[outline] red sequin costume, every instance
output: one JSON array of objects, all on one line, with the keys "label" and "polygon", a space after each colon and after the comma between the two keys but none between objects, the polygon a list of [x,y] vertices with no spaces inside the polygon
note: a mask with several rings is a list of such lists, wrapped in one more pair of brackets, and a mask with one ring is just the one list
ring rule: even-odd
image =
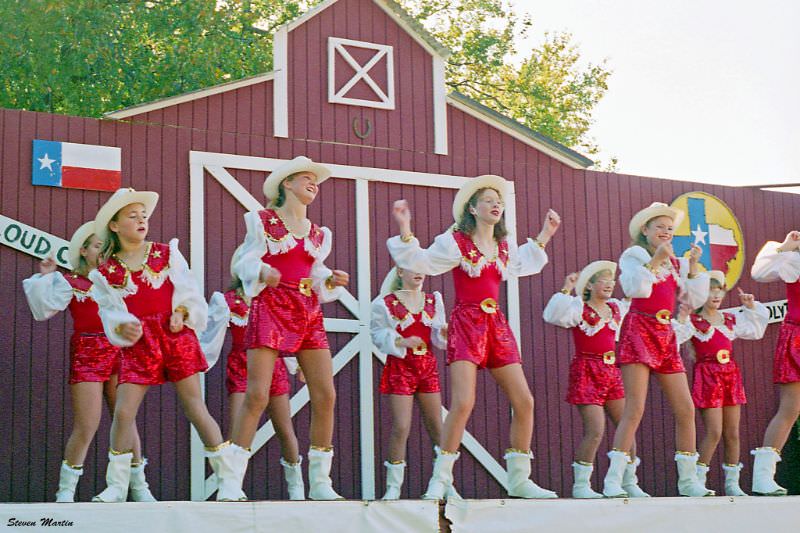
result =
[{"label": "red sequin costume", "polygon": [[30,307],[36,320],[45,320],[68,308],[72,318],[74,331],[70,340],[70,384],[85,382],[104,382],[119,372],[121,349],[111,344],[103,332],[103,326],[98,313],[98,307],[93,298],[92,282],[87,278],[76,273],[70,273],[65,276],[57,271],[46,275],[37,274],[23,281],[24,290]]},{"label": "red sequin costume", "polygon": [[713,325],[700,314],[692,314],[686,324],[675,324],[679,344],[690,340],[695,357],[692,391],[692,397],[696,407],[703,409],[708,408],[718,408],[746,404],[746,398],[740,369],[733,355],[733,339],[740,338],[757,340],[763,336],[768,320],[768,311],[760,303],[752,310],[745,310],[737,314],[722,312],[723,324]]},{"label": "red sequin costume", "polygon": [[666,374],[685,372],[685,368],[679,354],[676,338],[671,321],[680,289],[685,301],[693,308],[701,306],[707,299],[709,287],[708,274],[702,273],[689,280],[689,260],[671,258],[667,266],[661,266],[655,273],[644,267],[651,259],[650,254],[641,246],[633,246],[624,252],[618,262],[621,270],[620,279],[624,293],[631,298],[630,310],[623,321],[617,353],[617,363],[621,365],[639,363],[648,366],[653,372]]},{"label": "red sequin costume", "polygon": [[[320,303],[335,300],[339,295],[341,288],[327,289],[326,282],[332,272],[322,263],[330,252],[332,239],[329,229],[310,223],[308,234],[300,239],[292,235],[276,211],[267,209],[246,214],[247,235],[239,258],[233,265],[234,273],[242,282],[245,295],[252,298],[244,345],[246,349],[267,347],[290,354],[303,350],[327,349],[329,345],[325,331]],[[276,287],[267,287],[259,278],[263,263],[281,272],[280,284]]]},{"label": "red sequin costume", "polygon": [[[238,290],[230,290],[222,294],[215,291],[209,304],[209,326],[200,337],[201,346],[211,366],[217,360],[222,349],[227,329],[231,330],[232,342],[226,365],[226,387],[228,394],[245,393],[247,385],[247,357],[245,345],[245,338],[249,315],[249,307],[245,298]],[[290,393],[290,386],[287,367],[282,358],[276,360],[269,392],[270,396],[280,396]]]},{"label": "red sequin costume", "polygon": [[[146,385],[158,385],[167,381],[176,382],[207,369],[207,362],[200,348],[195,329],[204,330],[207,316],[207,307],[183,257],[178,250],[177,238],[168,244],[149,242],[141,270],[132,271],[117,256],[113,256],[89,275],[99,293],[97,299],[106,334],[112,343],[123,346],[119,382]],[[117,326],[129,322],[140,322],[143,332],[142,337],[133,345],[118,333]],[[175,334],[170,330],[170,319],[173,312],[178,309],[187,311],[183,329]]]},{"label": "red sequin costume", "polygon": [[627,308],[627,303],[612,299],[607,302],[611,312],[610,318],[605,320],[587,303],[583,302],[580,298],[556,292],[551,298],[543,313],[543,317],[546,322],[562,327],[570,329],[573,335],[575,354],[570,365],[568,392],[566,398],[567,402],[574,405],[597,405],[604,406],[608,401],[621,399],[625,396],[620,370],[615,364],[615,352],[616,336]]},{"label": "red sequin costume", "polygon": [[786,285],[786,293],[788,302],[787,313],[781,326],[775,352],[773,368],[773,382],[780,384],[791,383],[800,381],[800,255],[799,251],[777,252],[781,243],[770,241],[760,251],[751,270],[751,275],[754,280],[761,282],[783,281]]},{"label": "red sequin costume", "polygon": [[[401,302],[396,293],[391,293],[374,301],[372,306],[371,333],[373,343],[388,356],[380,380],[380,392],[384,394],[411,395],[418,393],[438,393],[441,389],[436,359],[431,350],[432,343],[441,349],[447,345],[442,335],[444,325],[444,308],[440,292],[423,294],[423,308],[417,313],[413,313]],[[397,339],[413,337],[420,337],[425,344],[415,349],[400,347],[396,344]]]},{"label": "red sequin costume", "polygon": [[504,239],[498,243],[495,256],[489,259],[480,252],[470,236],[455,229],[438,236],[429,249],[421,249],[416,237],[405,243],[397,236],[389,239],[386,244],[393,258],[400,268],[428,275],[437,275],[452,270],[456,295],[456,303],[451,313],[448,334],[447,362],[470,361],[480,368],[495,368],[521,362],[516,340],[503,313],[498,306],[500,284],[508,275],[523,276],[538,273],[547,262],[547,255],[537,243],[530,239],[519,248],[511,241]]}]

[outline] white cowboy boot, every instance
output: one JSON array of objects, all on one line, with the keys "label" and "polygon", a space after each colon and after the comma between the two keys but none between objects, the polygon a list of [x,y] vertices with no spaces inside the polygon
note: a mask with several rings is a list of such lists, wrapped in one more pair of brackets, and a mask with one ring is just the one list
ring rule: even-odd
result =
[{"label": "white cowboy boot", "polygon": [[708,489],[698,480],[697,471],[697,460],[699,456],[697,453],[682,452],[678,451],[675,455],[675,459],[678,473],[678,491],[679,495],[693,497],[714,496],[714,491]]},{"label": "white cowboy boot", "polygon": [[141,462],[137,465],[131,467],[130,475],[129,490],[131,498],[134,502],[155,502],[157,501],[150,491],[149,489],[149,485],[146,480],[144,469],[148,462],[146,458],[142,458]]},{"label": "white cowboy boot", "polygon": [[555,492],[542,488],[536,484],[530,479],[532,454],[529,450],[526,452],[507,450],[504,456],[507,466],[508,481],[507,490],[509,496],[512,497],[530,499],[550,499],[559,497]]},{"label": "white cowboy boot", "polygon": [[707,484],[707,476],[710,469],[708,465],[698,461],[696,465],[696,472],[699,483],[705,487]]},{"label": "white cowboy boot", "polygon": [[636,457],[634,461],[628,463],[625,468],[622,481],[622,489],[627,493],[629,498],[648,498],[651,496],[638,486],[638,478],[636,474],[637,469],[641,462],[640,458]]},{"label": "white cowboy boot", "polygon": [[66,460],[61,463],[58,491],[56,493],[56,503],[70,503],[74,502],[74,497],[78,481],[83,472],[82,466],[71,466]]},{"label": "white cowboy boot", "polygon": [[426,491],[421,498],[427,500],[444,500],[453,484],[453,474],[452,472],[455,461],[459,458],[461,452],[448,452],[437,448],[437,454],[434,463],[433,471]]},{"label": "white cowboy boot", "polygon": [[218,489],[216,497],[217,501],[244,501],[248,498],[241,488],[250,456],[250,451],[227,441],[214,448],[206,448],[206,453],[209,463],[217,478]]},{"label": "white cowboy boot", "polygon": [[314,500],[340,500],[344,498],[337,493],[332,487],[332,481],[330,477],[330,472],[334,453],[332,447],[328,449],[322,450],[313,447],[308,451],[309,474],[309,483],[310,487],[308,495],[309,499]]},{"label": "white cowboy boot", "polygon": [[[463,500],[463,499],[456,489],[453,481],[447,490],[445,497],[448,500]],[[434,445],[433,449],[435,454],[434,459],[434,465],[435,463],[435,457],[439,455],[441,449],[438,445]]]},{"label": "white cowboy boot", "polygon": [[106,478],[107,487],[99,494],[92,498],[92,502],[98,502],[113,503],[126,501],[130,482],[131,468],[131,462],[133,455],[132,451],[122,453],[111,450],[109,452],[109,462],[107,467]]},{"label": "white cowboy boot", "polygon": [[576,461],[572,463],[574,477],[574,481],[572,489],[572,497],[578,499],[592,499],[603,498],[602,494],[593,491],[590,485],[590,480],[593,469],[593,465],[590,463],[588,464]]},{"label": "white cowboy boot", "polygon": [[607,453],[609,460],[609,467],[606,475],[604,479],[603,495],[608,498],[628,498],[628,493],[622,487],[623,478],[628,462],[629,457],[626,452],[619,450],[612,450]]},{"label": "white cowboy boot", "polygon": [[780,453],[775,449],[770,447],[761,447],[751,451],[754,458],[752,489],[753,494],[759,496],[783,496],[787,494],[787,490],[776,483],[774,479],[777,463],[781,461]]},{"label": "white cowboy boot", "polygon": [[305,500],[305,490],[301,467],[302,461],[302,456],[298,456],[298,461],[295,463],[287,462],[282,456],[280,459],[280,464],[282,465],[285,479],[287,484],[289,499],[295,501]]},{"label": "white cowboy boot", "polygon": [[748,496],[740,487],[739,483],[740,473],[743,467],[742,463],[734,464],[729,464],[723,463],[722,467],[725,477],[724,487],[726,496]]},{"label": "white cowboy boot", "polygon": [[393,463],[386,461],[383,463],[387,470],[386,485],[386,491],[381,500],[398,500],[400,497],[401,490],[404,479],[404,475],[406,467],[406,462],[402,461],[398,463]]}]

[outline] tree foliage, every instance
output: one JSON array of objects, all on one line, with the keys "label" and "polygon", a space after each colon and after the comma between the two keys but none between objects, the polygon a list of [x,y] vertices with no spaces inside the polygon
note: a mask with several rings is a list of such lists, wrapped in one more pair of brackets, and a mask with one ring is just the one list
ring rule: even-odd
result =
[{"label": "tree foliage", "polygon": [[[276,27],[292,19],[319,0],[59,0],[5,0],[0,3],[0,67],[5,75],[0,80],[0,106],[90,116],[268,71],[272,68],[272,32]],[[595,107],[605,93],[610,72],[604,64],[581,65],[580,54],[568,33],[549,34],[538,48],[521,53],[514,47],[533,25],[529,18],[516,15],[506,0],[398,0],[401,5],[453,53],[448,59],[447,80],[449,86],[561,143],[593,155],[598,149],[588,133]]]}]

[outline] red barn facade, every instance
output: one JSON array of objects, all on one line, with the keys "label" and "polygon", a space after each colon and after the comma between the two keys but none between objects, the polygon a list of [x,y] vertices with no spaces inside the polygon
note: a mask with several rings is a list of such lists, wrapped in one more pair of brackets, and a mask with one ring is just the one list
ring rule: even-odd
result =
[{"label": "red barn facade", "polygon": [[[279,163],[301,154],[331,166],[334,178],[323,186],[309,216],[334,230],[334,249],[327,264],[351,272],[350,297],[324,307],[335,360],[338,397],[333,478],[336,487],[346,498],[373,498],[382,494],[385,450],[388,440],[389,407],[376,392],[381,365],[369,341],[369,305],[391,263],[384,241],[395,232],[389,209],[394,199],[409,198],[415,215],[415,231],[424,244],[450,225],[453,193],[467,178],[492,172],[513,181],[515,198],[507,214],[520,239],[538,232],[544,212],[551,206],[563,216],[562,229],[548,248],[550,263],[541,275],[508,283],[507,311],[521,343],[524,369],[535,395],[534,478],[544,486],[570,495],[572,453],[581,436],[578,413],[563,401],[571,352],[569,334],[542,323],[541,310],[567,274],[598,258],[616,259],[628,243],[626,227],[632,213],[654,201],[669,201],[686,191],[703,190],[727,202],[742,224],[750,266],[756,250],[766,239],[781,239],[793,226],[794,195],[589,171],[590,160],[458,94],[448,94],[443,80],[446,51],[390,0],[329,0],[276,32],[274,72],[119,111],[102,120],[0,109],[0,216],[67,239],[82,222],[92,219],[108,193],[35,187],[30,184],[32,139],[44,139],[121,147],[123,186],[159,191],[162,199],[151,223],[151,238],[164,241],[176,235],[207,295],[227,286],[229,258],[244,235],[243,213],[260,205],[262,179]],[[36,259],[16,248],[1,246],[0,366],[4,411],[0,418],[7,434],[0,460],[0,499],[7,501],[49,501],[56,489],[59,462],[71,423],[67,384],[69,320],[61,316],[42,324],[33,322],[21,291],[21,280],[36,271]],[[159,499],[205,499],[209,493],[201,445],[178,410],[171,386],[151,389],[139,417],[144,449],[151,462],[149,481]],[[492,380],[484,372],[479,376],[478,400],[455,478],[464,497],[502,497],[503,471],[498,461],[508,441],[509,407]],[[764,340],[736,346],[750,400],[742,415],[742,450],[757,446],[777,403],[771,379],[771,356],[778,328],[771,325]],[[653,390],[638,441],[644,462],[640,474],[643,488],[656,495],[674,495],[673,420],[662,394]],[[253,499],[286,499],[278,464],[279,450],[269,423],[260,430],[254,446],[265,445],[253,461],[244,488]],[[409,442],[409,467],[403,497],[419,497],[430,473],[432,449],[416,417]],[[90,452],[77,498],[86,501],[102,487],[108,436],[107,417]],[[228,426],[222,363],[205,375],[207,403],[222,427]],[[308,447],[308,392],[296,382],[292,404],[302,451]],[[739,285],[765,302],[784,298],[781,285],[755,285],[746,272]],[[427,282],[452,302],[453,290],[449,275]],[[709,482],[719,485],[719,474],[713,470]],[[445,404],[449,385],[444,377]]]}]

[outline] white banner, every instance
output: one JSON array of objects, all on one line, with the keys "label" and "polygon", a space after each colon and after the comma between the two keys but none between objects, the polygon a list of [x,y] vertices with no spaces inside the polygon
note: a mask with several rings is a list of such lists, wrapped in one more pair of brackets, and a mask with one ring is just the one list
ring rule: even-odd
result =
[{"label": "white banner", "polygon": [[[769,311],[769,324],[782,322],[787,312],[787,299],[769,302],[762,302]],[[741,306],[722,310],[721,311],[734,313],[739,311],[743,308]]]},{"label": "white banner", "polygon": [[2,215],[0,215],[0,243],[32,256],[42,259],[53,254],[59,266],[70,269],[67,259],[69,241],[60,238]]}]

